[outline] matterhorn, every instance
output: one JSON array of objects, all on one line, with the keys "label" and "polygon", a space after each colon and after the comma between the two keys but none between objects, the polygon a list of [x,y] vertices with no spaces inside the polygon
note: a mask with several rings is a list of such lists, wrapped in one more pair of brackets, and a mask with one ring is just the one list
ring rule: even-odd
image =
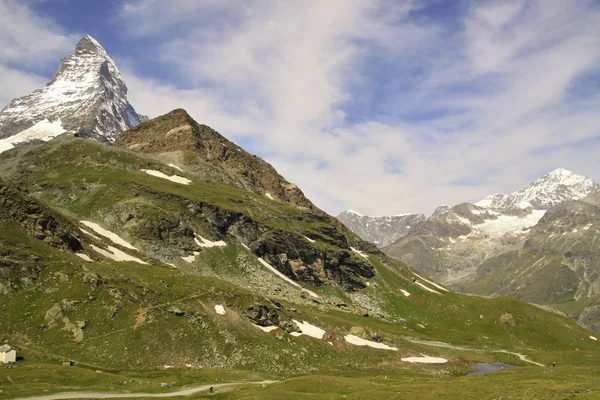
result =
[{"label": "matterhorn", "polygon": [[63,58],[51,81],[44,87],[28,95],[12,100],[0,113],[0,152],[29,142],[47,141],[63,133],[67,132],[94,139],[106,143],[112,143],[120,132],[139,124],[144,117],[138,115],[127,99],[127,87],[114,62],[99,43],[89,35],[82,38],[76,46],[74,54]]}]

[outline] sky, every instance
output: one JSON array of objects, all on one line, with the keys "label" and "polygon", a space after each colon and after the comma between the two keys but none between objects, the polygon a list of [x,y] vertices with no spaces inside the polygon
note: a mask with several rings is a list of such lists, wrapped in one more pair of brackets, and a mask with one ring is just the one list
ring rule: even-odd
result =
[{"label": "sky", "polygon": [[273,165],[286,179],[297,184],[315,204],[333,215],[350,208],[366,215],[387,215],[414,212],[431,213],[438,205],[475,202],[492,193],[513,191],[560,166],[600,182],[600,0],[371,0],[244,0],[97,0],[0,0],[0,106],[48,83],[63,56],[71,55],[78,40],[88,33],[98,40],[117,64],[129,88],[128,99],[138,112],[153,117],[184,107],[192,116]]}]

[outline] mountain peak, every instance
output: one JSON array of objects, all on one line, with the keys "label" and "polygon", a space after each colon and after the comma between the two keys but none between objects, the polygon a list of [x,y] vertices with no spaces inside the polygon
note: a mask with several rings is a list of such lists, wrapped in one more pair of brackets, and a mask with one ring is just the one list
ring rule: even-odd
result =
[{"label": "mountain peak", "polygon": [[101,55],[106,56],[107,54],[104,48],[100,44],[99,42],[95,40],[92,36],[86,34],[77,44],[75,50],[75,55],[77,56],[85,54],[97,55]]},{"label": "mountain peak", "polygon": [[0,112],[0,152],[20,144],[36,140],[47,141],[65,132],[76,133],[83,137],[88,137],[111,144],[119,133],[140,123],[140,117],[127,100],[127,87],[117,67],[101,45],[92,36],[86,35],[78,42],[73,55],[63,57],[52,79],[46,86],[20,98],[15,99]]},{"label": "mountain peak", "polygon": [[529,207],[541,210],[545,210],[553,206],[568,200],[578,200],[600,189],[600,186],[591,179],[563,168],[558,168],[536,180],[526,187],[510,194],[496,194],[485,198],[476,204],[480,207],[502,209],[524,209]]}]

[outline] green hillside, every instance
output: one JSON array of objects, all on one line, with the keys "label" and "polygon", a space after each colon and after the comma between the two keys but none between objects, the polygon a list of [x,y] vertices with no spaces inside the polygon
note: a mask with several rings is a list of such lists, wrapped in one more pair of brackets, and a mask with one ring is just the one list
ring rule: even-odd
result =
[{"label": "green hillside", "polygon": [[[211,172],[228,171],[232,174],[225,183],[206,178],[207,162],[199,151],[175,149],[149,154],[103,145],[91,140],[65,136],[40,145],[25,146],[0,154],[0,340],[16,347],[24,358],[14,369],[0,369],[0,393],[11,397],[77,389],[146,391],[169,378],[174,387],[220,381],[288,380],[268,386],[217,394],[223,398],[321,398],[315,393],[324,385],[334,398],[383,398],[402,391],[432,390],[429,399],[447,387],[449,397],[459,387],[487,396],[509,382],[535,382],[541,390],[575,391],[587,394],[599,383],[591,379],[600,359],[600,345],[589,337],[593,334],[567,318],[517,300],[460,295],[433,284],[348,231],[339,222],[296,195],[287,198],[260,194],[265,183],[233,179],[240,171],[227,164],[212,164]],[[500,360],[522,368],[479,377],[464,377],[472,363]],[[414,364],[401,359],[426,355],[449,360],[443,364]],[[349,333],[372,344],[393,347],[395,351],[354,345],[347,340]],[[301,334],[303,321],[323,331],[322,339]],[[561,386],[546,385],[554,376],[578,375]],[[60,360],[76,361],[76,367],[57,366]],[[267,185],[288,185],[274,177]],[[554,360],[564,369],[548,370]],[[275,327],[270,333],[258,328]],[[116,261],[125,255],[130,261]]]}]

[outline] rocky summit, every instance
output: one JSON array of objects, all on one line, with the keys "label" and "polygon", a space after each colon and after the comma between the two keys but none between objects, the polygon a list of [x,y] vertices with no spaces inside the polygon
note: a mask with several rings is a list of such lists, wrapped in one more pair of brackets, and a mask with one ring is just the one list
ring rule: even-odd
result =
[{"label": "rocky summit", "polygon": [[63,133],[68,132],[84,137],[89,137],[105,143],[112,143],[119,133],[140,123],[145,117],[138,115],[127,99],[127,87],[114,62],[98,42],[89,35],[84,37],[78,42],[74,54],[63,58],[51,81],[44,87],[28,95],[12,100],[0,113],[0,151],[4,151],[20,144],[49,140]]}]

